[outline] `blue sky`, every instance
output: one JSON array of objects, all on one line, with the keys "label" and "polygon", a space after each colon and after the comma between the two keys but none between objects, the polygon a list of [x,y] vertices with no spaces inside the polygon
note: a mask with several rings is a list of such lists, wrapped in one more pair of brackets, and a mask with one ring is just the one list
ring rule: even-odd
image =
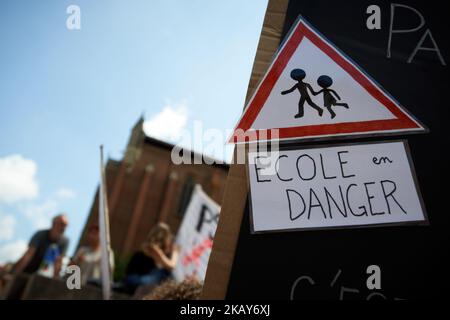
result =
[{"label": "blue sky", "polygon": [[[110,1],[55,0],[37,1],[9,0],[0,3],[0,263],[16,258],[24,249],[29,238],[36,229],[49,225],[50,218],[59,211],[67,211],[70,223],[67,233],[71,241],[71,254],[87,216],[99,178],[98,146],[104,143],[107,156],[117,159],[122,156],[131,128],[140,116],[144,113],[148,132],[166,140],[175,140],[180,133],[193,129],[194,121],[201,121],[204,128],[232,129],[241,114],[267,1],[259,0],[234,1],[158,0]],[[66,8],[73,3],[81,8],[81,30],[68,30],[66,26]]]}]

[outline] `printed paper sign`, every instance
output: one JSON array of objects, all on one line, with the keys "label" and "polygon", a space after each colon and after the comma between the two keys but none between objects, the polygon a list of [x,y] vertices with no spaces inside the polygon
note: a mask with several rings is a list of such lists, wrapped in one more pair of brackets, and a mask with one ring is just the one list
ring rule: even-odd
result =
[{"label": "printed paper sign", "polygon": [[330,147],[316,147],[305,149],[285,151],[270,154],[253,152],[249,153],[249,168],[253,232],[282,230],[356,226],[398,223],[421,222],[426,221],[426,216],[405,142],[401,141],[390,142],[340,145]]}]

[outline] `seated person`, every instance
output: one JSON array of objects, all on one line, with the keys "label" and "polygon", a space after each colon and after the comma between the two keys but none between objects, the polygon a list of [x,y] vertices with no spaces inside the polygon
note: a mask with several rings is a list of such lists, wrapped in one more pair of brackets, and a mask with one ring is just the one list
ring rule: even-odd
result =
[{"label": "seated person", "polygon": [[[101,285],[101,250],[99,232],[99,228],[97,225],[93,225],[88,228],[87,235],[87,246],[81,246],[77,251],[70,264],[79,266],[81,271],[81,285],[88,283],[95,285]],[[110,259],[111,273],[113,273],[114,265],[114,256],[112,250],[109,257]]]},{"label": "seated person", "polygon": [[8,282],[11,278],[9,274],[11,266],[8,264],[4,265],[0,265],[0,295],[1,297],[2,293],[3,290],[6,286]]},{"label": "seated person", "polygon": [[136,288],[142,285],[157,285],[169,277],[172,270],[175,266],[177,262],[179,250],[174,243],[172,234],[168,225],[163,223],[158,223],[150,232],[140,251],[136,252],[132,257],[126,269],[125,285],[130,293],[134,292]]},{"label": "seated person", "polygon": [[58,277],[61,267],[62,257],[64,256],[68,246],[69,240],[63,235],[68,224],[68,217],[64,214],[60,214],[53,218],[51,229],[45,230],[37,231],[30,240],[28,248],[21,258],[18,261],[13,268],[13,272],[18,273],[24,272],[31,274],[37,272],[45,276],[52,277]]}]

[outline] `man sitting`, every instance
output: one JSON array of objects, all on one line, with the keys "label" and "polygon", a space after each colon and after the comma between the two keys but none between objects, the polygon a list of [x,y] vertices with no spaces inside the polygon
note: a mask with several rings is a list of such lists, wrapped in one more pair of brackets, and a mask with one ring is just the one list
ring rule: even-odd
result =
[{"label": "man sitting", "polygon": [[39,273],[50,277],[58,277],[61,267],[62,259],[66,252],[69,241],[64,235],[65,230],[68,224],[68,217],[64,214],[60,214],[52,219],[52,225],[50,229],[37,231],[32,237],[27,250],[14,266],[13,272],[18,273],[22,272],[31,274],[39,271]]}]

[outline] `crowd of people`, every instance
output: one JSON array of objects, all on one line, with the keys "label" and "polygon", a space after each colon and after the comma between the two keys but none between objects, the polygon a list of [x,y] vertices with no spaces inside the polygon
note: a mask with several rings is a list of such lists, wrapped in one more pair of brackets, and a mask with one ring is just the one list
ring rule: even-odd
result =
[{"label": "crowd of people", "polygon": [[[149,233],[146,240],[138,251],[133,254],[125,270],[124,280],[113,284],[113,289],[133,296],[142,289],[146,299],[154,299],[158,297],[162,299],[197,299],[202,286],[194,278],[178,283],[172,279],[171,274],[177,263],[180,249],[175,243],[173,235],[168,225],[164,223],[158,223]],[[34,274],[56,279],[62,279],[66,276],[64,270],[65,266],[64,259],[68,248],[69,240],[64,234],[69,222],[66,214],[59,214],[52,219],[51,229],[37,231],[31,238],[27,249],[17,262],[7,268],[0,269],[0,293],[7,283],[13,279],[13,275],[21,273]],[[91,225],[87,231],[87,245],[79,247],[73,257],[69,259],[68,265],[76,265],[80,268],[81,276],[81,285],[101,286],[101,246],[98,225]],[[114,256],[110,253],[110,262],[111,270],[114,271]]]}]

